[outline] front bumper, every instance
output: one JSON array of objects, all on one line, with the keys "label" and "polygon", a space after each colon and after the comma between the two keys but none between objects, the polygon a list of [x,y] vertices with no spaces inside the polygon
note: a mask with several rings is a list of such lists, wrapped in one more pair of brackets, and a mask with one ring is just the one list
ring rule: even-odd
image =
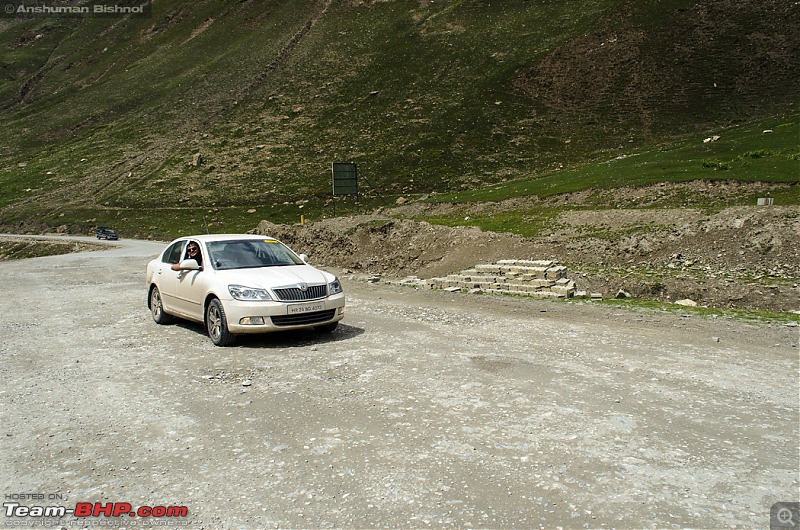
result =
[{"label": "front bumper", "polygon": [[241,301],[233,299],[222,300],[229,331],[234,334],[245,334],[264,333],[283,330],[310,328],[338,321],[344,317],[345,297],[343,292],[320,300],[305,302],[279,302],[273,301],[267,302]]}]

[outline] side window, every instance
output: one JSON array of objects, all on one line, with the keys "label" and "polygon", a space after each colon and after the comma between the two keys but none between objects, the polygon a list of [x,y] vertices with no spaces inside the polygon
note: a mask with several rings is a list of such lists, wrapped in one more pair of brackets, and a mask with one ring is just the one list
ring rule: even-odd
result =
[{"label": "side window", "polygon": [[184,241],[179,241],[175,243],[165,251],[162,258],[162,262],[171,264],[175,264],[180,262],[184,243]]}]

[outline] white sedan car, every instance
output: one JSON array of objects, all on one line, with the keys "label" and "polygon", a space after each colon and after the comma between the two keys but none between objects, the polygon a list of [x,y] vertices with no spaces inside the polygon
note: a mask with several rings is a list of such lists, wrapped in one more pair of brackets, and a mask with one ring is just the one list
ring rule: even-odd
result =
[{"label": "white sedan car", "polygon": [[323,332],[332,332],[344,315],[345,298],[339,280],[333,275],[310,266],[305,255],[298,255],[276,239],[254,235],[200,235],[180,238],[172,242],[161,255],[147,264],[148,306],[156,323],[166,324],[178,317],[204,324],[214,345],[223,346],[232,344],[237,334],[270,332],[281,330],[311,328]]}]

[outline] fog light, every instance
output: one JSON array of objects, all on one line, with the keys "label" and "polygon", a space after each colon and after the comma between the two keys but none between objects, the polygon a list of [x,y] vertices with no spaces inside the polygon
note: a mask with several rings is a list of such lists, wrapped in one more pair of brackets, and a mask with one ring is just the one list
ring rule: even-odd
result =
[{"label": "fog light", "polygon": [[344,313],[344,309],[345,309],[344,307],[340,307],[338,310],[338,315],[343,315]]},{"label": "fog light", "polygon": [[264,325],[264,317],[258,316],[253,317],[244,317],[240,319],[240,325]]}]

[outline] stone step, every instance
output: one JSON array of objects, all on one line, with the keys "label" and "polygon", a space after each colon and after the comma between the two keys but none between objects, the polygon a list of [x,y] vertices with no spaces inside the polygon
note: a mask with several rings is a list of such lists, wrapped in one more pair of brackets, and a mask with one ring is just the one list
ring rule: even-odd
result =
[{"label": "stone step", "polygon": [[451,291],[501,293],[507,293],[542,298],[574,297],[576,289],[575,282],[567,278],[567,267],[548,260],[500,260],[496,263],[479,265],[445,277],[433,278],[426,281],[427,286]]},{"label": "stone step", "polygon": [[566,277],[567,269],[564,265],[541,266],[518,266],[491,264],[480,264],[475,266],[472,270],[479,274],[488,274],[510,276],[517,277],[515,276],[525,275],[529,278],[552,279],[558,279]]},{"label": "stone step", "polygon": [[474,275],[455,274],[447,276],[447,280],[452,281],[459,281],[467,283],[504,283],[507,279],[502,276]]},{"label": "stone step", "polygon": [[553,299],[561,297],[559,294],[548,291],[538,291],[533,293],[524,291],[518,291],[502,289],[496,290],[483,290],[487,293],[500,294],[508,294],[528,297],[538,299]]},{"label": "stone step", "polygon": [[500,260],[495,263],[502,265],[517,265],[535,267],[549,267],[557,263],[553,261],[549,260]]},{"label": "stone step", "polygon": [[467,284],[496,284],[500,285],[507,284],[511,284],[532,285],[538,287],[551,287],[555,285],[566,285],[570,280],[562,281],[538,279],[529,279],[521,277],[514,278],[501,276],[490,276],[464,275],[454,274],[443,278],[435,278],[430,281],[453,282]]},{"label": "stone step", "polygon": [[572,288],[565,286],[554,286],[549,291],[561,297],[570,297],[574,296],[575,291],[574,287]]}]

